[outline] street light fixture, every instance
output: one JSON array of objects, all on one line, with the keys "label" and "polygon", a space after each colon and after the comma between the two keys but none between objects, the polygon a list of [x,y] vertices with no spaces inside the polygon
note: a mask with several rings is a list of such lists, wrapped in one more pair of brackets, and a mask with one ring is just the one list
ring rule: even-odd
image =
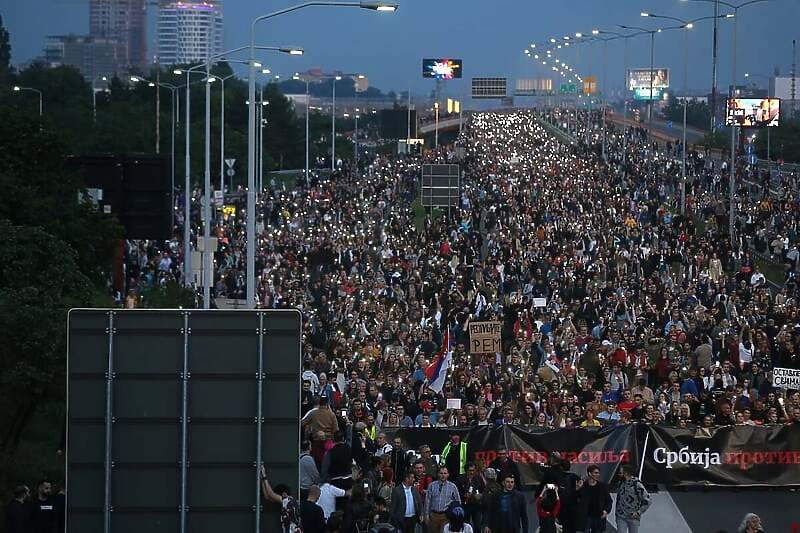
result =
[{"label": "street light fixture", "polygon": [[92,79],[92,106],[93,122],[96,123],[96,97],[97,89],[95,84],[99,80],[104,82],[108,82],[107,76],[97,76]]},{"label": "street light fixture", "polygon": [[[374,10],[381,12],[394,12],[399,8],[396,2],[372,1],[353,2],[312,0],[257,17],[251,22],[250,33],[250,55],[249,59],[251,63],[248,81],[248,98],[250,103],[248,107],[248,181],[247,204],[246,239],[247,244],[246,257],[246,301],[247,308],[253,308],[255,304],[255,169],[255,75],[254,70],[255,30],[258,23],[275,17],[309,7],[318,6],[343,7],[349,7]],[[259,499],[256,505],[256,530],[260,527],[261,504]],[[255,490],[258,498],[260,498],[260,477],[256,476]],[[259,447],[257,455],[257,462],[261,462],[261,451]],[[185,526],[185,513],[182,517],[182,522]],[[259,432],[262,427],[258,425]],[[261,438],[260,432],[257,437]]]},{"label": "street light fixture", "polygon": [[17,86],[16,85],[12,87],[14,92],[33,92],[37,94],[39,99],[39,116],[41,117],[43,113],[43,94],[40,90],[33,88],[29,87]]}]

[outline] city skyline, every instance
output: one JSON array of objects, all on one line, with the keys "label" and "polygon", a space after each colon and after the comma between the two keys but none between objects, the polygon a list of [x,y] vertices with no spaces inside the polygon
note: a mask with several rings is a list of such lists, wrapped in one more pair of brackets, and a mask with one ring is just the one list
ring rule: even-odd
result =
[{"label": "city skyline", "polygon": [[[477,5],[467,9],[453,0],[444,0],[433,5],[413,0],[406,0],[392,17],[374,17],[359,10],[330,10],[315,8],[260,27],[256,39],[268,44],[301,44],[307,51],[305,58],[270,58],[272,69],[285,74],[318,66],[326,70],[358,71],[369,75],[371,84],[384,90],[430,92],[434,85],[421,77],[420,64],[423,57],[451,57],[464,59],[464,80],[448,82],[447,93],[460,96],[468,93],[470,77],[507,76],[511,80],[544,77],[545,70],[526,57],[523,51],[529,44],[597,28],[620,31],[618,24],[654,28],[670,26],[640,17],[641,11],[691,20],[713,13],[711,2],[642,0],[635,3],[613,0],[601,7],[589,0],[581,0],[568,6],[542,6],[511,0],[499,0],[490,7]],[[791,40],[800,36],[790,22],[800,18],[800,3],[789,0],[773,0],[741,9],[738,25],[737,82],[764,86],[777,66],[784,77],[791,71]],[[32,16],[35,7],[19,3],[1,12],[11,35],[13,64],[22,64],[41,56],[46,35],[87,34],[89,0],[44,0],[37,4],[52,13],[46,20]],[[625,54],[622,40],[607,43],[607,62],[604,70],[602,45],[583,45],[579,56],[572,50],[562,50],[562,60],[578,66],[584,75],[595,75],[602,87],[604,72],[609,90],[622,89]],[[699,94],[711,89],[711,21],[698,23],[689,33],[689,92]],[[228,2],[225,6],[225,49],[246,42],[250,21],[257,15],[292,4],[263,6],[252,2]],[[672,89],[683,88],[683,38],[681,30],[660,33],[655,40],[655,66],[672,69]],[[733,21],[720,21],[717,87],[724,93],[731,81]],[[629,67],[649,66],[649,44],[645,35],[629,41],[627,62]],[[148,57],[151,61],[156,49],[155,9],[152,5],[147,36]],[[745,71],[754,75],[745,80]]]}]

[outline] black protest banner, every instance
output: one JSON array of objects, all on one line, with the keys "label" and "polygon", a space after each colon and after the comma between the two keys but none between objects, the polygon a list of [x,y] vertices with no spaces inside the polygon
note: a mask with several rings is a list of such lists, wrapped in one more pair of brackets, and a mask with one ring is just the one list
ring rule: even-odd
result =
[{"label": "black protest banner", "polygon": [[596,429],[564,429],[541,432],[531,431],[520,426],[482,426],[471,428],[405,428],[397,430],[394,435],[400,437],[407,448],[417,450],[424,444],[430,445],[433,455],[439,455],[453,433],[458,433],[468,444],[469,455],[472,459],[483,462],[486,467],[496,458],[498,449],[506,448],[519,467],[523,485],[535,485],[541,480],[544,466],[552,453],[558,452],[561,457],[570,461],[572,472],[584,476],[588,464],[597,464],[601,470],[602,478],[607,482],[613,479],[619,465],[629,463],[637,458],[633,426],[624,426]]},{"label": "black protest banner", "polygon": [[[541,432],[530,431],[522,427],[507,426],[506,437],[510,454],[518,464],[525,484],[538,483],[542,476],[543,465],[547,464],[550,456],[557,452],[561,458],[570,461],[570,471],[581,476],[585,476],[587,467],[592,464],[597,465],[600,469],[602,479],[607,483],[613,480],[620,465],[630,463],[638,458],[633,425],[591,429],[576,428]],[[495,452],[489,451],[485,456],[492,457]]]},{"label": "black protest banner", "polygon": [[654,426],[649,427],[643,450],[644,466],[642,480],[649,483],[663,483],[674,486],[696,484],[742,486],[773,486],[800,485],[800,424],[785,426],[731,426],[695,431]]}]

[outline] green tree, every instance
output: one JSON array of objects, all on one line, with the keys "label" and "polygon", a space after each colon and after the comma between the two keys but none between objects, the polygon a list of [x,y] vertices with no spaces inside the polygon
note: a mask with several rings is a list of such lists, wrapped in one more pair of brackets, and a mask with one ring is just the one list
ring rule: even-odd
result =
[{"label": "green tree", "polygon": [[[770,144],[770,157],[773,161],[781,159],[789,163],[800,163],[800,121],[783,121],[780,126],[769,128]],[[766,159],[767,155],[767,129],[760,129],[757,134],[755,144],[758,157]]]},{"label": "green tree", "polygon": [[0,86],[7,86],[11,75],[11,50],[9,33],[3,24],[2,14],[0,17]]},{"label": "green tree", "polygon": [[8,221],[0,219],[0,232],[3,236],[3,244],[0,248],[0,331],[5,332],[0,354],[0,425],[4,428],[0,436],[0,450],[13,453],[18,445],[22,434],[38,407],[53,401],[63,402],[66,343],[66,315],[69,308],[90,305],[93,293],[91,281],[80,271],[77,253],[67,244],[40,228],[15,225]]},{"label": "green tree", "polygon": [[91,206],[79,200],[79,191],[84,187],[79,177],[64,171],[64,159],[65,151],[62,133],[54,131],[51,124],[39,122],[24,112],[0,106],[0,191],[0,219],[6,219],[14,225],[40,227],[66,243],[77,253],[76,261],[81,271],[99,283],[105,281],[121,230],[115,220],[93,210]]},{"label": "green tree", "polygon": [[[710,122],[710,112],[707,104],[696,100],[689,100],[686,106],[686,117],[687,125],[702,130],[707,130]],[[668,105],[663,109],[663,114],[666,119],[672,121],[676,124],[682,124],[684,108],[683,102],[678,100],[674,95],[670,95]]]}]

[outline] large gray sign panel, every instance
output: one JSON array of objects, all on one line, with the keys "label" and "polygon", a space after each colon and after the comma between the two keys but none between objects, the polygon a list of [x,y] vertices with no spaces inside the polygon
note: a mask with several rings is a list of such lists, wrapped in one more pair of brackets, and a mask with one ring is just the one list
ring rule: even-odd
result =
[{"label": "large gray sign panel", "polygon": [[68,322],[67,489],[67,532],[72,533],[153,533],[258,532],[261,522],[271,519],[263,511],[259,491],[258,463],[265,463],[272,484],[285,483],[297,491],[300,421],[301,315],[297,310],[228,311],[83,309],[70,311]]}]

